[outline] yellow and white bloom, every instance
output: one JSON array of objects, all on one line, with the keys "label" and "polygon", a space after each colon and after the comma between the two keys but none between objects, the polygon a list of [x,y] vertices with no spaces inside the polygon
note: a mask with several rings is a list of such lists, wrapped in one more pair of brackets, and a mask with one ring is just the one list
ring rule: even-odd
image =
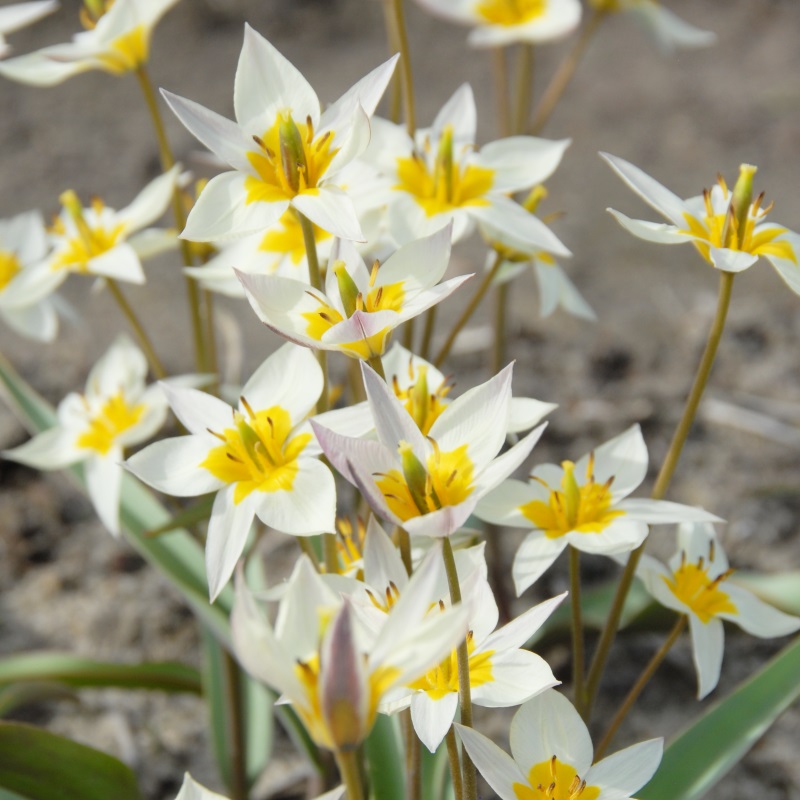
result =
[{"label": "yellow and white bloom", "polygon": [[417,0],[418,4],[436,16],[455,23],[474,27],[467,40],[475,47],[500,47],[517,42],[540,43],[558,39],[567,35],[577,27],[581,19],[582,7],[579,0]]},{"label": "yellow and white bloom", "polygon": [[786,614],[764,602],[729,579],[733,573],[726,556],[716,537],[713,526],[707,523],[680,525],[678,533],[678,551],[666,565],[647,555],[643,556],[637,571],[645,586],[658,602],[688,617],[692,642],[693,656],[698,678],[698,699],[703,699],[715,688],[719,680],[724,650],[724,633],[723,620],[733,622],[747,632],[760,638],[770,638],[787,635],[800,629],[800,618]]},{"label": "yellow and white bloom", "polygon": [[367,364],[362,364],[362,373],[378,440],[350,438],[311,422],[325,454],[344,477],[356,486],[378,516],[415,534],[437,537],[449,536],[465,522],[481,498],[513,472],[526,459],[545,427],[539,426],[501,456],[496,457],[505,442],[511,396],[512,366],[507,367],[491,380],[464,393],[444,410],[425,435],[386,383]]},{"label": "yellow and white bloom", "polygon": [[628,800],[651,779],[659,765],[663,750],[663,739],[654,739],[631,746],[593,764],[593,747],[588,729],[570,702],[556,691],[550,689],[524,704],[513,718],[510,731],[510,745],[513,759],[489,739],[472,729],[456,725],[461,740],[477,768],[501,800],[533,800],[537,798],[565,800]]},{"label": "yellow and white bloom", "polygon": [[322,113],[319,98],[300,72],[258,33],[246,25],[244,43],[237,68],[234,92],[235,123],[191,101],[163,91],[163,95],[185,127],[233,170],[211,179],[190,213],[182,237],[197,242],[216,241],[264,231],[291,207],[334,236],[356,240],[364,240],[353,202],[339,184],[338,172],[366,149],[370,136],[370,118],[392,76],[396,56],[371,72]]},{"label": "yellow and white bloom", "polygon": [[47,47],[0,63],[0,74],[12,80],[35,86],[54,86],[75,75],[91,70],[100,70],[118,75],[137,69],[147,62],[152,31],[160,19],[179,0],[83,0],[80,17],[85,30],[75,35],[71,42]]},{"label": "yellow and white bloom", "polygon": [[279,276],[238,273],[251,306],[263,323],[283,337],[310,348],[339,351],[350,357],[364,359],[382,355],[394,328],[445,299],[472,275],[461,276],[439,283],[447,268],[450,254],[450,231],[449,226],[426,238],[411,242],[401,247],[382,264],[376,262],[369,271],[354,245],[347,240],[337,240],[330,253],[324,294],[306,283]]},{"label": "yellow and white bloom", "polygon": [[46,232],[41,214],[36,210],[0,221],[0,317],[20,335],[44,341],[51,341],[56,335],[58,324],[57,314],[49,296],[61,282],[61,277],[50,270],[45,260],[49,247]]},{"label": "yellow and white bloom", "polygon": [[91,371],[83,394],[71,393],[57,406],[58,425],[36,436],[27,443],[3,453],[4,457],[43,470],[61,469],[80,462],[84,463],[88,494],[99,517],[108,530],[116,536],[119,532],[119,499],[123,469],[121,465],[124,450],[148,439],[162,426],[169,408],[162,388],[167,384],[145,386],[147,362],[143,354],[125,335],[119,337]]},{"label": "yellow and white bloom", "polygon": [[634,425],[624,433],[605,443],[576,462],[565,461],[560,465],[546,464],[535,467],[529,482],[507,480],[478,504],[475,515],[497,525],[532,529],[516,553],[512,571],[517,593],[521,594],[545,572],[568,545],[584,552],[610,556],[634,550],[646,539],[649,524],[720,520],[704,510],[662,500],[627,499],[646,477],[648,454],[639,426]]},{"label": "yellow and white bloom", "polygon": [[654,39],[661,50],[666,53],[671,53],[677,49],[706,47],[715,43],[716,35],[712,32],[701,29],[685,21],[666,8],[657,0],[589,0],[590,4],[597,9],[607,12],[630,13]]},{"label": "yellow and white bloom", "polygon": [[175,246],[176,240],[174,232],[146,228],[164,213],[170,202],[179,170],[178,165],[150,182],[128,206],[117,212],[96,198],[88,208],[84,208],[74,192],[66,192],[60,197],[64,208],[49,230],[51,253],[47,261],[50,270],[63,281],[71,273],[83,274],[140,284],[146,282],[141,262],[142,258]]},{"label": "yellow and white bloom", "polygon": [[[632,219],[614,209],[607,209],[626,230],[641,239],[662,244],[675,244],[692,242],[705,261],[717,269],[735,273],[748,269],[763,256],[769,260],[792,291],[800,295],[800,235],[781,225],[766,221],[772,206],[763,207],[763,192],[750,202],[742,224],[733,210],[733,193],[721,177],[713,188],[698,196],[683,200],[636,167],[620,158],[600,153],[624,182],[649,205],[670,221],[666,224]],[[739,177],[751,182],[757,168],[742,164]]]},{"label": "yellow and white bloom", "polygon": [[30,2],[15,3],[0,8],[0,58],[4,58],[12,49],[3,38],[5,34],[11,33],[37,21],[58,8],[58,0],[34,0]]},{"label": "yellow and white bloom", "polygon": [[546,181],[558,165],[570,140],[553,141],[527,136],[515,136],[490,143],[477,150],[475,145],[476,113],[474,97],[470,85],[464,84],[442,108],[430,129],[419,130],[412,141],[404,127],[379,119],[373,120],[373,136],[365,158],[390,179],[392,186],[388,201],[388,222],[391,235],[401,243],[432,233],[452,221],[454,242],[466,237],[478,222],[489,225],[502,237],[506,235],[556,255],[569,256],[569,251],[547,226],[507,195]]},{"label": "yellow and white bloom", "polygon": [[199,390],[165,387],[169,404],[190,435],[161,440],[140,451],[126,462],[127,468],[148,485],[174,496],[192,496],[216,492],[206,539],[206,565],[212,601],[227,583],[242,553],[255,515],[266,525],[291,535],[304,536],[334,531],[336,495],[333,474],[318,458],[320,451],[306,421],[323,389],[323,376],[315,357],[307,350],[286,344],[263,363],[243,388],[237,408]]}]

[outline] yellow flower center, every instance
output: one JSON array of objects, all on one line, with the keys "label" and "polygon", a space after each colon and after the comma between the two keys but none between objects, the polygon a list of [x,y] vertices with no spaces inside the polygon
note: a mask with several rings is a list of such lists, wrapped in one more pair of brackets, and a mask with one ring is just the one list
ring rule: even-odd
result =
[{"label": "yellow flower center", "polygon": [[376,485],[382,493],[390,510],[403,521],[432,512],[444,507],[457,505],[465,501],[473,491],[474,465],[467,453],[469,447],[465,444],[450,452],[442,452],[434,442],[434,452],[427,458],[427,465],[423,465],[411,451],[408,443],[401,443],[399,450],[403,463],[403,471],[395,470],[377,475]]},{"label": "yellow flower center", "polygon": [[594,458],[590,457],[586,475],[586,483],[579,485],[574,475],[574,463],[569,461],[562,462],[564,473],[559,491],[540,481],[550,492],[548,503],[537,500],[527,503],[520,507],[520,512],[549,538],[557,538],[571,532],[590,534],[599,533],[606,529],[614,519],[624,515],[624,511],[612,510],[611,477],[605,484],[597,484],[594,480]]},{"label": "yellow flower center", "polygon": [[0,250],[0,291],[3,291],[19,272],[21,271],[22,267],[15,253],[11,251]]},{"label": "yellow flower center", "polygon": [[291,491],[298,468],[297,459],[311,439],[311,434],[306,433],[289,438],[292,428],[290,413],[280,406],[273,406],[265,410],[254,412],[242,397],[242,402],[248,412],[248,419],[238,412],[234,412],[234,427],[225,429],[222,434],[211,432],[224,443],[212,449],[201,465],[223,482],[236,484],[233,501],[238,504],[253,491],[268,492]]},{"label": "yellow flower center", "polygon": [[[297,215],[291,209],[282,215],[278,224],[264,234],[258,249],[268,253],[278,253],[288,255],[295,266],[299,264],[306,255],[305,245],[301,226]],[[314,237],[316,245],[332,236],[331,234],[313,224]]]},{"label": "yellow flower center", "polygon": [[[353,574],[354,565],[362,560],[366,531],[366,526],[361,518],[357,517],[355,529],[349,517],[341,517],[336,520],[337,535],[335,540],[338,559],[338,574]],[[363,569],[359,567],[355,572],[354,577],[363,581]]]},{"label": "yellow flower center", "polygon": [[[416,380],[403,390],[400,386],[396,375],[392,376],[392,386],[395,394],[402,403],[423,434],[427,435],[433,424],[447,406],[445,399],[451,388],[444,380],[432,393],[429,389],[427,378],[427,365],[422,365],[417,369]],[[409,376],[412,381],[415,377],[411,360],[409,366]]]},{"label": "yellow flower center", "polygon": [[790,241],[779,240],[779,237],[787,232],[786,228],[779,227],[757,230],[757,223],[762,222],[771,209],[773,204],[762,210],[763,192],[750,205],[743,227],[737,221],[730,202],[732,195],[724,179],[720,175],[718,182],[726,205],[722,208],[715,208],[710,190],[703,190],[705,214],[699,219],[688,213],[683,213],[688,227],[680,232],[699,237],[693,241],[697,249],[705,260],[711,263],[710,247],[725,248],[758,256],[772,256],[790,260],[796,264],[798,263],[797,255]]},{"label": "yellow flower center", "polygon": [[600,788],[595,786],[587,786],[571,765],[562,762],[554,755],[550,760],[534,765],[530,770],[528,776],[528,785],[517,783],[513,783],[513,789],[518,800],[591,800],[595,800],[600,794]]},{"label": "yellow flower center", "polygon": [[[117,245],[123,237],[125,226],[121,223],[108,227],[99,222],[93,226],[87,222],[76,196],[71,192],[65,192],[62,196],[62,201],[66,201],[65,207],[72,217],[77,228],[77,234],[70,237],[65,224],[61,218],[56,218],[50,230],[54,235],[64,238],[64,242],[59,248],[59,252],[52,262],[51,267],[53,271],[63,269],[84,274],[89,272],[89,260],[103,254]],[[100,199],[94,198],[91,206],[99,220],[105,207]]]},{"label": "yellow flower center", "polygon": [[316,189],[339,148],[332,148],[333,135],[331,131],[316,137],[310,116],[304,123],[295,123],[288,111],[277,117],[273,126],[260,137],[253,137],[260,148],[259,152],[250,152],[246,155],[259,177],[249,176],[245,179],[246,202],[272,202],[293,198],[299,194]]},{"label": "yellow flower center", "polygon": [[549,0],[481,0],[474,10],[489,24],[509,26],[524,24],[545,14]]},{"label": "yellow flower center", "polygon": [[130,405],[120,391],[119,392],[106,401],[96,416],[91,420],[87,429],[78,436],[76,443],[77,447],[93,450],[103,455],[109,452],[119,435],[133,426],[140,420],[145,410],[145,404]]},{"label": "yellow flower center", "polygon": [[665,577],[663,579],[675,596],[685,605],[705,624],[721,613],[736,613],[738,609],[727,594],[720,587],[733,570],[726,571],[712,580],[702,557],[695,563],[686,563],[684,555],[680,566],[671,578]]},{"label": "yellow flower center", "polygon": [[429,167],[428,156],[431,147],[429,139],[425,142],[423,155],[414,151],[410,157],[397,159],[398,184],[392,189],[409,192],[429,217],[466,206],[477,206],[490,204],[485,196],[491,189],[494,182],[494,170],[474,165],[462,165],[454,161],[452,125],[444,128],[433,166]]},{"label": "yellow flower center", "polygon": [[[423,676],[410,684],[410,688],[426,692],[433,700],[440,700],[448,694],[459,692],[457,651],[453,650],[450,654],[437,665]],[[492,666],[491,658],[495,651],[486,651],[474,655],[475,645],[471,630],[467,637],[467,642],[469,657],[469,675],[471,687],[479,686],[493,681]]]}]

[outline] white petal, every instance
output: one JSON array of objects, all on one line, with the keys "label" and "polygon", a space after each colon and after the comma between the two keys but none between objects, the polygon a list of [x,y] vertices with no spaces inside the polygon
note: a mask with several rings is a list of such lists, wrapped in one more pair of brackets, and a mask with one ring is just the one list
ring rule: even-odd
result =
[{"label": "white petal", "polygon": [[450,259],[451,243],[451,224],[446,226],[429,236],[409,242],[398,249],[380,266],[375,286],[383,286],[396,283],[404,283],[404,290],[432,287],[439,282],[444,275]]},{"label": "white petal", "polygon": [[651,0],[642,0],[633,5],[631,10],[637,15],[644,25],[656,39],[658,45],[665,53],[671,53],[677,48],[695,48],[708,46],[716,42],[716,34],[696,27],[683,20],[662,5]]},{"label": "white petal", "polygon": [[636,499],[626,499],[617,506],[619,510],[624,510],[626,514],[635,519],[651,524],[665,524],[687,522],[721,522],[721,519],[703,509],[662,500]]},{"label": "white petal", "polygon": [[712,619],[705,624],[693,614],[689,614],[689,620],[693,651],[693,656],[698,678],[698,699],[702,700],[715,688],[719,680],[724,650],[724,630],[722,622],[718,619]]},{"label": "white petal", "polygon": [[51,301],[43,300],[37,305],[23,308],[13,308],[5,309],[0,306],[0,317],[20,335],[32,338],[42,342],[48,342],[53,341],[58,330],[58,317]]},{"label": "white petal", "polygon": [[465,748],[476,767],[487,782],[502,800],[518,800],[518,796],[514,788],[514,784],[521,784],[526,787],[528,783],[513,759],[489,739],[472,729],[456,723],[455,727]]},{"label": "white petal", "polygon": [[543,533],[533,532],[524,539],[515,556],[512,569],[512,574],[517,595],[520,595],[530,586],[553,564],[567,544],[566,540],[562,537],[555,539],[549,539]]},{"label": "white petal", "polygon": [[364,573],[364,579],[367,584],[379,590],[384,589],[393,583],[402,590],[408,582],[408,576],[398,550],[380,524],[371,516],[366,529],[366,537],[363,551]]},{"label": "white petal", "polygon": [[118,212],[118,220],[124,224],[127,234],[140,230],[156,221],[166,210],[172,198],[177,179],[180,171],[180,165],[175,165],[169,170],[153,180],[140,192],[130,205]]},{"label": "white petal", "polygon": [[489,143],[481,149],[476,163],[495,172],[492,191],[511,192],[520,191],[545,181],[555,172],[571,139],[555,141],[529,136],[515,136]]},{"label": "white petal", "polygon": [[658,738],[635,744],[603,759],[591,768],[585,777],[589,785],[601,788],[601,796],[605,798],[607,790],[615,790],[620,798],[629,798],[650,780],[655,773],[660,763],[663,751],[663,739]]},{"label": "white petal", "polygon": [[510,479],[505,481],[479,500],[475,513],[479,518],[493,524],[511,527],[532,528],[532,523],[520,512],[520,507],[537,498],[535,487],[521,481]]},{"label": "white petal", "polygon": [[438,113],[431,128],[432,138],[438,141],[447,125],[452,127],[454,143],[458,145],[464,143],[472,145],[475,141],[477,116],[474,96],[471,87],[468,83],[464,83],[452,95]]},{"label": "white petal", "polygon": [[458,692],[449,693],[438,699],[433,698],[423,691],[414,694],[411,701],[411,717],[415,732],[419,738],[431,753],[435,752],[447,733],[453,721],[458,704]]},{"label": "white petal", "polygon": [[745,252],[711,246],[709,249],[709,255],[714,267],[722,271],[734,273],[742,272],[755,264],[758,260],[758,256]]},{"label": "white petal", "polygon": [[200,784],[194,781],[187,771],[184,776],[184,780],[180,791],[175,800],[228,800],[221,795],[210,791]]},{"label": "white petal", "polygon": [[630,551],[636,548],[644,541],[648,534],[648,527],[646,523],[625,517],[615,519],[602,531],[595,533],[582,533],[573,531],[566,534],[565,538],[569,544],[583,552],[610,556]]},{"label": "white petal", "polygon": [[329,128],[335,131],[343,119],[352,113],[359,104],[370,118],[373,114],[393,75],[399,56],[396,54],[362,78],[355,84],[323,113],[320,122],[320,133]]},{"label": "white petal", "polygon": [[659,244],[681,244],[692,240],[691,236],[680,232],[676,226],[668,223],[658,223],[630,218],[624,214],[608,207],[607,210],[623,228],[636,237],[643,240]]},{"label": "white petal", "polygon": [[235,485],[231,485],[219,491],[214,501],[208,526],[205,555],[210,601],[213,602],[228,582],[243,551],[253,522],[255,492],[238,503],[234,500]]},{"label": "white petal", "polygon": [[546,690],[554,687],[560,683],[554,676],[550,667],[539,655],[520,649],[495,654],[491,658],[491,680],[473,687],[472,692],[472,702],[485,707],[505,707],[518,705]]},{"label": "white petal", "polygon": [[474,492],[478,499],[486,492],[494,488],[518,469],[528,456],[540,438],[546,426],[546,422],[532,431],[507,451],[491,462],[481,474]]},{"label": "white petal", "polygon": [[216,397],[196,389],[176,385],[163,381],[160,385],[172,409],[179,420],[191,434],[205,434],[210,429],[221,434],[225,428],[233,425],[233,410],[228,404]]},{"label": "white petal", "polygon": [[564,270],[557,264],[547,264],[535,259],[534,266],[539,284],[540,296],[540,315],[545,318],[559,306],[569,313],[580,318],[592,321],[596,320],[596,314],[579,292]]},{"label": "white petal", "polygon": [[380,443],[372,440],[358,439],[341,435],[318,424],[315,420],[311,420],[311,426],[320,445],[333,466],[347,481],[354,482],[355,478],[352,468],[357,467],[361,468],[367,477],[373,473],[389,471],[397,466],[393,453]]},{"label": "white petal", "polygon": [[725,592],[736,607],[736,613],[720,613],[720,617],[734,622],[747,632],[760,638],[770,638],[788,635],[800,629],[800,618],[785,613],[764,602],[749,592],[726,581],[720,586],[721,590]]},{"label": "white petal", "polygon": [[102,458],[96,457],[88,459],[85,464],[85,472],[87,492],[101,521],[114,536],[119,536],[119,503],[122,475],[122,467],[117,463],[121,458],[121,450],[113,447],[106,456]]},{"label": "white petal", "polygon": [[85,450],[78,449],[76,445],[77,435],[75,431],[66,430],[61,427],[54,427],[35,436],[30,440],[19,447],[8,450],[2,451],[2,457],[35,468],[45,470],[62,469],[86,458],[87,454]]},{"label": "white petal", "polygon": [[53,86],[62,82],[75,75],[93,68],[93,64],[84,60],[63,61],[51,58],[50,54],[62,53],[65,44],[51,47],[0,62],[0,75],[14,81],[34,86],[43,87]]},{"label": "white petal", "polygon": [[481,651],[490,650],[504,650],[521,648],[527,643],[567,596],[567,591],[535,606],[507,624],[487,638],[480,646]]},{"label": "white petal", "polygon": [[[606,442],[594,450],[595,461],[594,466],[595,483],[602,484],[612,478],[611,491],[614,502],[628,495],[641,484],[647,474],[648,454],[640,428],[637,423],[618,436]],[[585,475],[590,456],[585,455],[576,463],[575,473],[580,479]]]},{"label": "white petal", "polygon": [[92,258],[87,262],[88,272],[100,276],[141,285],[145,283],[145,277],[139,257],[133,247],[126,242],[122,242],[111,249],[100,255]]},{"label": "white petal", "polygon": [[292,206],[319,227],[337,237],[361,242],[365,241],[352,200],[344,191],[332,186],[326,186],[313,191],[297,195],[292,201]]}]

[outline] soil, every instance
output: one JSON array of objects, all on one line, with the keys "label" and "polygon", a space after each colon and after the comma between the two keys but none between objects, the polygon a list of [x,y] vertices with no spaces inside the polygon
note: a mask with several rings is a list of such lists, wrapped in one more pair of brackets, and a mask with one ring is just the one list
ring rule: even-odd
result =
[{"label": "soil", "polygon": [[[656,467],[666,450],[714,311],[717,278],[690,247],[656,247],[629,237],[604,211],[611,206],[635,217],[656,218],[595,155],[606,150],[640,166],[683,198],[697,194],[722,172],[732,182],[742,161],[759,165],[756,186],[775,202],[774,218],[794,230],[800,226],[800,48],[800,5],[792,0],[676,0],[667,4],[679,15],[718,34],[716,47],[663,56],[629,18],[612,18],[602,29],[544,135],[573,138],[563,163],[550,182],[545,212],[566,211],[552,226],[575,254],[565,267],[600,318],[592,325],[561,314],[539,319],[535,283],[526,276],[516,282],[508,319],[517,393],[559,403],[533,463],[576,457],[639,421]],[[123,544],[106,534],[88,503],[64,475],[39,473],[0,460],[0,655],[47,648],[124,661],[176,659],[200,666],[196,626],[174,591]],[[737,278],[729,320],[708,398],[682,459],[669,499],[704,506],[729,521],[720,533],[733,565],[746,570],[775,572],[800,565],[797,425],[800,420],[800,366],[794,354],[800,334],[800,302],[764,261]],[[55,214],[59,192],[71,187],[84,198],[99,194],[111,207],[122,208],[157,171],[157,154],[135,81],[89,72],[53,89],[38,90],[0,82],[0,219],[34,207]],[[150,71],[156,83],[232,117],[233,79],[245,18],[300,68],[324,99],[333,99],[387,55],[379,0],[183,0],[158,26]],[[20,717],[114,753],[136,768],[145,798],[173,800],[185,769],[211,787],[221,788],[209,750],[204,703],[195,698],[105,690],[83,692],[76,698],[29,707]],[[2,349],[31,384],[53,403],[84,384],[87,370],[124,326],[110,296],[75,276],[62,292],[71,310],[57,341],[43,348],[2,329]],[[786,642],[750,639],[730,628],[721,683],[711,698],[697,705],[689,642],[677,646],[620,735],[617,745],[679,731],[689,719],[734,688]],[[489,55],[465,48],[465,31],[431,19],[410,2],[408,11],[420,124],[425,125],[463,80],[473,84],[479,108],[479,141],[497,137]],[[709,800],[800,799],[800,711],[794,707],[710,793]],[[192,369],[181,274],[170,257],[148,262],[148,285],[125,292],[152,328],[157,347],[171,374]],[[246,376],[279,342],[236,302],[221,300],[219,310],[224,369],[231,380]],[[613,654],[600,719],[607,715],[658,645],[657,636],[636,634]],[[460,391],[486,378],[487,303],[450,362]],[[18,53],[67,39],[75,27],[77,0],[62,0],[63,10],[11,39]],[[788,427],[777,434],[744,430],[741,412],[724,422],[720,402],[778,417]],[[280,757],[261,787],[268,795],[301,766],[288,745],[278,744]],[[568,47],[563,43],[537,49],[536,88],[539,93]],[[183,163],[199,169],[198,144],[171,118],[168,132]],[[561,563],[520,600],[519,609],[562,588],[567,576]],[[454,251],[453,275],[482,264],[483,249],[473,240]],[[27,436],[8,411],[0,408],[0,448],[13,447]],[[560,644],[544,654],[565,681],[569,674],[568,652]],[[656,528],[650,542],[654,553],[669,555],[670,532]],[[605,561],[585,558],[587,577],[598,580],[612,573]],[[289,543],[270,539],[276,565],[292,557]],[[444,307],[443,318],[453,320],[469,288]],[[500,542],[509,559],[520,537],[509,531]],[[502,740],[500,722],[489,723]]]}]

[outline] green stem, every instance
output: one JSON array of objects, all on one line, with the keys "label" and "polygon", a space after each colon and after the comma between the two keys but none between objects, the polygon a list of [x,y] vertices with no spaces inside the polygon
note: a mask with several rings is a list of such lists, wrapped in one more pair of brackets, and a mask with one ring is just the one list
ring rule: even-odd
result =
[{"label": "green stem", "polygon": [[364,792],[358,762],[356,749],[347,751],[336,751],[335,756],[342,780],[345,786],[347,800],[364,800]]},{"label": "green stem", "polygon": [[[717,309],[703,354],[681,418],[675,431],[667,454],[659,472],[651,495],[652,499],[662,499],[667,491],[708,381],[724,328],[730,302],[734,273],[720,272],[720,282]],[[594,702],[607,658],[614,640],[629,589],[644,550],[644,543],[631,553],[621,578],[592,662],[586,686],[586,707],[588,715]]]},{"label": "green stem", "polygon": [[543,94],[536,108],[531,126],[529,130],[530,134],[538,134],[542,129],[549,119],[562,95],[572,78],[589,44],[608,12],[603,9],[596,9],[585,25],[575,43],[557,70]]},{"label": "green stem", "polygon": [[415,318],[410,318],[405,324],[403,328],[403,347],[410,351],[413,351],[414,331],[414,326]]},{"label": "green stem", "polygon": [[492,366],[494,375],[501,370],[504,364],[506,351],[507,337],[507,332],[506,321],[508,302],[508,283],[502,283],[495,288],[495,320],[494,331],[495,335],[494,342]]},{"label": "green stem", "polygon": [[409,708],[402,712],[402,723],[404,732],[407,782],[407,800],[421,800],[421,777],[421,760],[420,741],[414,729]]},{"label": "green stem", "polygon": [[573,679],[573,694],[576,710],[584,717],[585,644],[581,608],[580,552],[577,548],[569,546],[570,598],[572,625]]},{"label": "green stem", "polygon": [[396,528],[398,545],[402,561],[408,575],[412,574],[413,568],[411,552],[410,534],[402,527]]},{"label": "green stem", "polygon": [[409,46],[404,13],[403,0],[387,0],[391,3],[395,37],[401,53],[400,63],[401,79],[407,132],[413,140],[416,129],[413,79]]},{"label": "green stem", "polygon": [[226,649],[222,648],[228,727],[228,734],[230,738],[230,784],[231,800],[247,800],[248,795],[247,786],[246,763],[244,732],[242,713],[242,691],[240,669],[235,659]]},{"label": "green stem", "polygon": [[459,333],[467,323],[485,295],[503,261],[502,255],[498,252],[491,268],[486,272],[473,297],[453,327],[447,339],[433,363],[439,368],[450,351]]},{"label": "green stem", "polygon": [[595,759],[600,759],[607,749],[622,722],[633,706],[641,693],[681,634],[685,627],[688,619],[686,615],[680,615],[669,635],[660,648],[654,655],[626,697],[595,750]]},{"label": "green stem", "polygon": [[531,44],[519,44],[516,86],[517,90],[515,115],[513,132],[520,134],[525,132],[530,114],[531,102],[533,91],[533,76],[534,50]]},{"label": "green stem", "polygon": [[420,357],[427,360],[430,352],[436,320],[437,306],[435,305],[430,308],[426,312],[423,332],[423,336],[420,348]]},{"label": "green stem", "polygon": [[339,563],[338,554],[336,546],[336,535],[331,533],[323,533],[322,537],[324,560],[326,573],[336,575],[339,571]]},{"label": "green stem", "polygon": [[492,67],[494,83],[494,91],[497,103],[498,125],[500,136],[508,136],[511,131],[511,113],[508,92],[508,79],[505,47],[497,47],[492,50]]},{"label": "green stem", "polygon": [[454,800],[462,800],[463,796],[463,788],[461,774],[461,769],[458,746],[455,736],[453,725],[451,725],[445,737],[451,775],[453,786]]},{"label": "green stem", "polygon": [[[459,682],[459,691],[461,711],[461,724],[467,727],[473,727],[468,645],[466,639],[458,645],[457,655]],[[448,584],[452,605],[460,604],[462,599],[459,581],[452,547],[449,537],[445,537],[443,541],[443,555]],[[477,782],[475,768],[465,749],[462,754],[463,800],[477,800]]]},{"label": "green stem", "polygon": [[154,349],[152,344],[146,332],[132,308],[123,294],[116,280],[106,277],[106,284],[134,332],[156,378],[161,379],[166,378],[166,372]]},{"label": "green stem", "polygon": [[202,295],[203,306],[205,310],[207,351],[207,365],[210,372],[215,375],[218,375],[218,364],[214,316],[214,304],[213,293],[207,290],[203,290]]},{"label": "green stem", "polygon": [[309,558],[318,573],[321,571],[318,557],[310,538],[305,536],[298,536],[296,538],[301,549]]}]

